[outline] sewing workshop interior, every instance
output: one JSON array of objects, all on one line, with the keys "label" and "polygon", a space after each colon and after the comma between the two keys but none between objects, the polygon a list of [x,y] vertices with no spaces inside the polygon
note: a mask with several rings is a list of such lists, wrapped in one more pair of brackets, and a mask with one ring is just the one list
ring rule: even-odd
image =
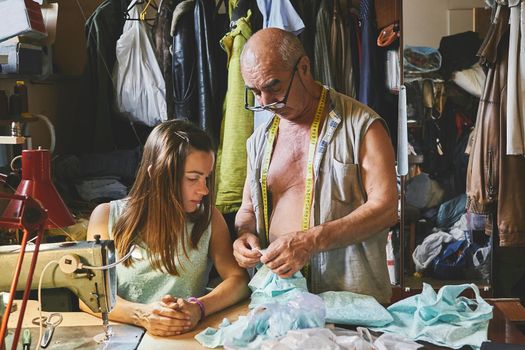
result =
[{"label": "sewing workshop interior", "polygon": [[153,349],[368,350],[454,349],[493,350],[525,350],[525,0],[0,0],[0,350],[149,350]]}]

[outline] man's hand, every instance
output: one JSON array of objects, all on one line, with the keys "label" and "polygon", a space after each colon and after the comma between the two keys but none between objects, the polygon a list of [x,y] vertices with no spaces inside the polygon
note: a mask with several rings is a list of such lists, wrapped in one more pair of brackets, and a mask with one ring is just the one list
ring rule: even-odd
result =
[{"label": "man's hand", "polygon": [[245,233],[238,237],[233,244],[234,256],[239,265],[244,268],[249,268],[253,267],[260,262],[261,254],[259,251],[260,247],[259,240],[257,236],[251,233]]},{"label": "man's hand", "polygon": [[139,310],[137,310],[138,324],[147,330],[151,335],[166,337],[180,334],[190,331],[192,326],[191,317],[188,313],[182,311],[177,302],[173,302],[173,297],[166,296],[161,301],[148,304]]},{"label": "man's hand", "polygon": [[300,270],[303,266],[307,264],[314,252],[314,245],[312,241],[309,237],[306,232],[300,231],[287,234],[278,238],[271,243],[263,256],[262,255],[261,262],[263,263],[275,273],[283,278],[291,277],[294,273]]}]

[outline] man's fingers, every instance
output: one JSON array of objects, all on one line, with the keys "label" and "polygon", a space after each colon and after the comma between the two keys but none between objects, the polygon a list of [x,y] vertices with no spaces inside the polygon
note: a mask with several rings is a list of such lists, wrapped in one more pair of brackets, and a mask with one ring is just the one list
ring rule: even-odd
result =
[{"label": "man's fingers", "polygon": [[259,240],[255,235],[251,234],[248,234],[246,238],[246,242],[248,246],[251,250],[257,251],[260,249],[260,245]]},{"label": "man's fingers", "polygon": [[260,259],[262,263],[266,265],[275,259],[280,255],[280,250],[276,249],[275,245],[270,244],[270,245],[264,254]]},{"label": "man's fingers", "polygon": [[238,252],[234,251],[234,256],[239,265],[240,266],[244,268],[249,268],[254,267],[258,262],[259,264],[259,258],[248,258]]}]

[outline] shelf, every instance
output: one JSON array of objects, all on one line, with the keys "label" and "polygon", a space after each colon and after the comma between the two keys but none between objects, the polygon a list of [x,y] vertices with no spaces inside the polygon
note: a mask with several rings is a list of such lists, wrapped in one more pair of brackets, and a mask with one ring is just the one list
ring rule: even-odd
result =
[{"label": "shelf", "polygon": [[25,137],[7,136],[0,136],[0,144],[25,144],[26,140],[26,138]]}]

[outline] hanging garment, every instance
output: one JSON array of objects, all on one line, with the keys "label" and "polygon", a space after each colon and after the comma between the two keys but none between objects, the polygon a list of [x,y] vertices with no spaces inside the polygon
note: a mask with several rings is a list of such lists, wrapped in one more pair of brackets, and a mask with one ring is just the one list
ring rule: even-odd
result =
[{"label": "hanging garment", "polygon": [[172,70],[172,56],[170,50],[173,40],[171,33],[171,26],[174,9],[181,0],[163,0],[160,4],[157,16],[155,18],[155,22],[153,26],[153,41],[155,54],[165,82],[167,115],[168,119],[174,119],[173,108],[173,93]]},{"label": "hanging garment", "polygon": [[305,25],[304,29],[299,36],[304,48],[306,53],[310,60],[310,64],[312,68],[315,67],[316,63],[314,60],[314,43],[316,32],[316,26],[315,26],[317,15],[321,0],[292,0],[293,7],[297,10],[298,14],[302,19]]},{"label": "hanging garment", "polygon": [[216,180],[217,187],[215,204],[222,213],[231,213],[237,211],[241,204],[247,166],[246,159],[246,141],[253,132],[253,113],[244,108],[244,81],[241,74],[240,63],[240,55],[244,45],[252,34],[250,23],[251,11],[247,10],[249,15],[236,21],[234,29],[223,37],[220,42],[228,57],[228,86],[224,103],[224,114],[222,123],[220,143],[217,159]]},{"label": "hanging garment", "polygon": [[332,16],[332,22],[330,30],[330,65],[335,71],[335,89],[349,96],[354,97],[356,96],[352,58],[351,51],[352,50],[349,32],[349,23],[343,14],[342,11],[339,0],[333,1]]},{"label": "hanging garment", "polygon": [[378,58],[378,52],[376,44],[377,34],[377,29],[375,26],[375,13],[373,0],[360,0],[360,11],[359,18],[361,25],[361,36],[362,54],[360,64],[360,72],[358,100],[375,110],[381,113],[381,99],[382,94],[378,92],[378,87],[384,85],[379,69],[384,65],[380,64]]},{"label": "hanging garment", "polygon": [[[492,214],[496,212],[497,224],[501,246],[525,246],[525,182],[521,180],[525,170],[525,156],[505,155],[506,139],[506,115],[507,109],[506,102],[508,61],[508,28],[509,10],[507,6],[502,6],[495,24],[492,25],[480,51],[481,61],[492,65],[487,74],[487,78],[477,117],[470,154],[467,175],[467,210],[479,214]],[[492,221],[487,220],[487,232],[492,232]]]},{"label": "hanging garment", "polygon": [[[466,344],[478,350],[482,342],[487,340],[489,320],[493,318],[492,307],[480,296],[478,287],[474,284],[448,285],[441,288],[437,294],[430,285],[423,283],[423,289],[421,294],[404,299],[386,308],[394,318],[393,322],[385,327],[373,328],[374,331],[386,332],[404,336],[410,339],[426,341],[439,346],[444,346],[459,349]],[[475,301],[459,295],[467,289],[472,289],[475,294]]]},{"label": "hanging garment", "polygon": [[195,0],[194,18],[196,51],[196,72],[197,104],[198,106],[196,118],[196,124],[202,129],[207,131],[215,141],[219,139],[221,116],[220,106],[222,102],[220,99],[221,94],[218,88],[217,73],[218,52],[220,51],[219,42],[220,34],[215,31],[216,10],[214,2],[206,0]]},{"label": "hanging garment", "polygon": [[314,73],[315,77],[326,85],[333,88],[337,91],[352,97],[356,97],[357,93],[355,78],[355,67],[354,60],[356,48],[355,35],[352,18],[340,4],[339,0],[335,1],[323,0],[317,16],[317,28],[314,51],[315,58]]},{"label": "hanging garment", "polygon": [[336,88],[334,76],[335,76],[335,67],[331,67],[328,54],[330,51],[330,35],[332,14],[330,5],[328,0],[322,0],[316,20],[316,29],[314,49],[314,73],[315,79],[320,81],[325,85],[332,88]]},{"label": "hanging garment", "polygon": [[525,155],[525,31],[525,3],[521,0],[509,0],[510,14],[510,23],[509,56],[507,86],[507,110],[506,114],[507,118],[506,134],[507,138],[506,149],[505,155]]},{"label": "hanging garment", "polygon": [[[122,32],[124,20],[122,15],[125,11],[127,2],[123,0],[105,0],[95,11],[86,22],[85,30],[86,34],[87,54],[82,86],[85,88],[82,111],[77,114],[73,115],[72,139],[75,139],[76,153],[103,152],[113,150],[116,146],[113,122],[116,118],[112,109],[112,103],[114,96],[111,71],[116,60],[115,50],[116,43]],[[122,136],[129,128],[124,127],[119,130]]]},{"label": "hanging garment", "polygon": [[303,22],[292,5],[289,0],[271,1],[273,0],[257,0],[257,5],[263,16],[263,28],[273,27],[282,29],[291,32],[297,36],[303,31],[305,26]]},{"label": "hanging garment", "polygon": [[[164,79],[155,56],[147,24],[143,21],[135,21],[129,20],[124,24],[123,33],[117,42],[116,53],[117,61],[114,67],[113,78],[115,89],[115,105],[118,111],[131,121],[153,127],[167,120],[166,95]],[[143,7],[135,4],[127,13],[133,18],[137,18]]]},{"label": "hanging garment", "polygon": [[194,12],[195,0],[186,0],[179,3],[174,10],[171,25],[171,29],[170,33],[173,38],[172,45],[172,63],[171,67],[172,71],[173,97],[174,109],[173,114],[176,119],[187,119],[196,122],[196,90],[196,70],[195,47],[194,21],[193,12]]}]

